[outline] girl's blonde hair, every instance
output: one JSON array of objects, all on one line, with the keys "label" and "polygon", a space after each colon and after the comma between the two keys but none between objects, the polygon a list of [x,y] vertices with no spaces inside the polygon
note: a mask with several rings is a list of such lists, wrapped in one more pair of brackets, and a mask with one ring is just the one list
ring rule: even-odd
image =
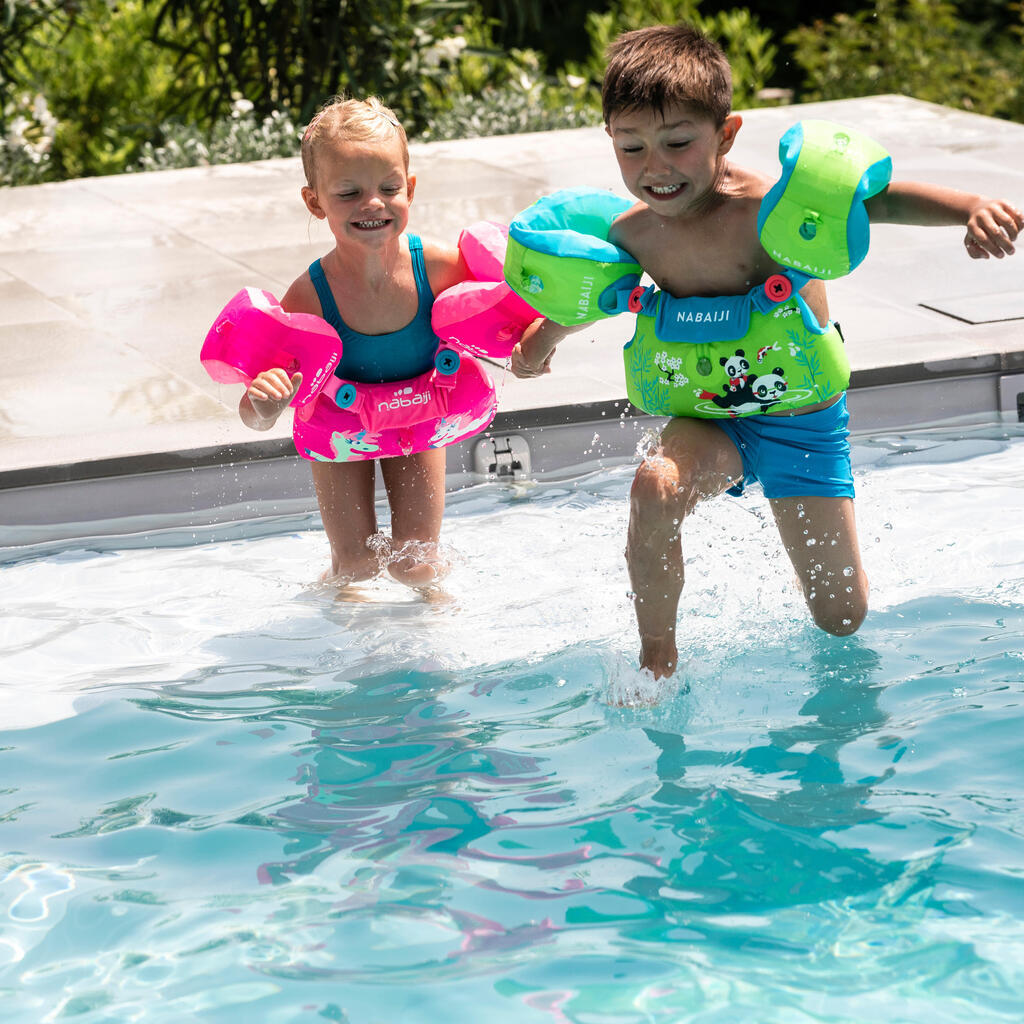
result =
[{"label": "girl's blonde hair", "polygon": [[387,140],[397,137],[400,141],[406,170],[409,164],[408,142],[406,133],[394,112],[376,97],[360,100],[336,96],[325,103],[306,128],[301,141],[301,156],[307,184],[315,188],[316,153],[325,142]]}]

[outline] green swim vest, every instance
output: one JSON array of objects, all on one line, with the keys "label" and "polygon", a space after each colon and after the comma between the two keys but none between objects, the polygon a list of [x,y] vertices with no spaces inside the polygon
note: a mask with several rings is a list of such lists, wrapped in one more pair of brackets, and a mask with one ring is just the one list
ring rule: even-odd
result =
[{"label": "green swim vest", "polygon": [[826,400],[843,392],[849,384],[850,366],[842,339],[834,324],[815,330],[807,326],[797,295],[764,313],[751,309],[747,329],[741,338],[725,341],[665,341],[658,338],[657,326],[663,303],[671,303],[671,296],[658,292],[652,311],[638,313],[635,334],[623,350],[628,399],[648,414],[708,418],[743,416],[777,410],[790,410]]}]

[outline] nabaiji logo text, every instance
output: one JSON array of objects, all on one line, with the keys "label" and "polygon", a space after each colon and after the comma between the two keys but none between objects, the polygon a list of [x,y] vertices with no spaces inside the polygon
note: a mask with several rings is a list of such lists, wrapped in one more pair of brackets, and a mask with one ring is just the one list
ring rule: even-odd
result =
[{"label": "nabaiji logo text", "polygon": [[594,286],[594,278],[590,276],[584,276],[581,281],[581,290],[579,295],[577,313],[577,319],[580,320],[587,318],[590,314],[591,297]]},{"label": "nabaiji logo text", "polygon": [[414,393],[411,387],[407,387],[396,393],[392,399],[379,402],[377,407],[378,411],[395,410],[420,405],[428,405],[432,399],[429,391]]}]

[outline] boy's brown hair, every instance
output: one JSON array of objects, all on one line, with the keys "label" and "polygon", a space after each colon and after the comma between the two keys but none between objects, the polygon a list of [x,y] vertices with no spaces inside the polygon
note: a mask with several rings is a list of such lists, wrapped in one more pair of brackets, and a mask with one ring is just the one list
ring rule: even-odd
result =
[{"label": "boy's brown hair", "polygon": [[623,33],[608,48],[608,60],[602,88],[602,104],[605,123],[615,114],[640,109],[649,109],[662,113],[668,106],[679,104],[710,118],[719,128],[731,112],[732,82],[730,65],[721,48],[693,26],[680,24],[675,26],[661,25]]}]

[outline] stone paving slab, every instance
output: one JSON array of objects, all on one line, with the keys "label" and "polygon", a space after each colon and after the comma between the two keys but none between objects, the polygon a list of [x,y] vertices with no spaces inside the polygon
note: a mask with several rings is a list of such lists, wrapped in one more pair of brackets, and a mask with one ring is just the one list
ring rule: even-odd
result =
[{"label": "stone paving slab", "polygon": [[[235,412],[241,388],[214,384],[197,362],[200,344],[217,311],[238,288],[253,284],[280,295],[301,269],[331,246],[326,228],[305,213],[298,193],[303,180],[297,157],[256,163],[88,179],[0,191],[0,349],[6,372],[0,408],[0,488],[4,472],[224,447],[226,458],[267,437],[244,429]],[[830,285],[832,313],[844,326],[855,374],[904,380],[926,366],[954,367],[979,359],[1020,372],[1024,365],[1024,252],[1010,260],[970,261],[963,253],[961,228],[923,229],[882,225],[874,228],[872,250],[853,276]],[[825,117],[868,131],[893,153],[897,177],[920,178],[1005,197],[1024,207],[1024,127],[895,96],[747,111],[733,154],[737,161],[776,174],[778,136],[800,118]],[[625,195],[604,130],[586,129],[412,146],[412,168],[419,178],[410,229],[436,240],[454,242],[461,227],[478,219],[508,220],[543,193],[570,186],[606,187]],[[624,398],[620,350],[631,329],[623,317],[572,335],[559,347],[552,376],[524,383],[499,370],[500,411],[543,419],[543,410]],[[286,438],[291,430],[286,416],[269,439]]]}]

